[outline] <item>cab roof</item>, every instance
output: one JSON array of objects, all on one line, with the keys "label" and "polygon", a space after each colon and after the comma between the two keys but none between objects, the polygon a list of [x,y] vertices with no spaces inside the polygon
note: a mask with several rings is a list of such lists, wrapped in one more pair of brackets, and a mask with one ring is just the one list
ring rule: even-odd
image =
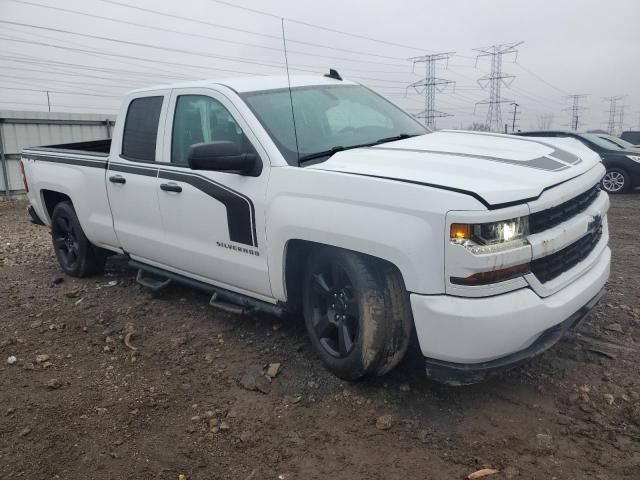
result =
[{"label": "cab roof", "polygon": [[[230,88],[239,93],[243,93],[257,91],[274,90],[288,88],[289,84],[289,78],[285,75],[280,76],[253,76],[202,80],[150,87],[135,90],[129,93],[133,94],[178,88],[185,88],[210,87],[214,85],[222,85]],[[324,76],[303,76],[298,75],[290,77],[291,88],[310,86],[337,85],[358,85],[357,83],[346,80],[339,80]]]}]

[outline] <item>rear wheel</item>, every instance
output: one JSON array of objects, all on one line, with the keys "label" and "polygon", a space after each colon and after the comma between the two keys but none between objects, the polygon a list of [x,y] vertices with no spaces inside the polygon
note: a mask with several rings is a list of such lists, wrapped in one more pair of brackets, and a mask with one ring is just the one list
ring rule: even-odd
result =
[{"label": "rear wheel", "polygon": [[68,202],[60,202],[55,208],[51,217],[52,223],[51,229],[53,246],[56,256],[61,267],[66,274],[76,277],[86,277],[101,272],[104,268],[106,257],[105,252],[91,244],[82,230],[73,206]]},{"label": "rear wheel", "polygon": [[604,190],[611,194],[623,193],[627,192],[631,187],[631,182],[629,174],[625,170],[618,168],[611,168],[606,171],[601,183]]},{"label": "rear wheel", "polygon": [[373,258],[353,252],[334,248],[320,248],[313,252],[306,270],[303,287],[303,307],[306,326],[312,342],[326,367],[339,377],[350,380],[369,375],[381,375],[389,371],[405,356],[411,333],[412,319],[408,297],[400,273],[393,266]]}]

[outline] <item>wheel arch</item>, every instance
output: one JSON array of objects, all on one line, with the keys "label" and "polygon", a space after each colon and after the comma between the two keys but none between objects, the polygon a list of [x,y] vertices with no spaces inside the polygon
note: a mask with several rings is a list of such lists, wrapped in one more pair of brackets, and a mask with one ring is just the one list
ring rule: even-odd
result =
[{"label": "wheel arch", "polygon": [[47,189],[42,189],[40,192],[42,204],[48,216],[49,224],[51,220],[55,207],[60,203],[66,201],[70,202],[73,207],[73,202],[71,198],[68,194],[58,191],[51,190]]},{"label": "wheel arch", "polygon": [[404,283],[404,278],[402,272],[398,266],[390,260],[366,253],[335,245],[318,242],[297,238],[292,238],[285,243],[283,251],[282,275],[281,280],[283,288],[284,300],[289,310],[300,311],[302,300],[302,279],[306,265],[306,261],[313,250],[323,248],[332,248],[345,250],[364,255],[382,264],[385,264],[398,271],[401,279]]}]

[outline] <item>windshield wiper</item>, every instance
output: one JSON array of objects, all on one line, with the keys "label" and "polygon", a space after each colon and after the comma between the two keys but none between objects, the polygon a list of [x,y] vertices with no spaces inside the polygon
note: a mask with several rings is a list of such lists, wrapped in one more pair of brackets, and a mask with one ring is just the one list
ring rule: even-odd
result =
[{"label": "windshield wiper", "polygon": [[305,155],[301,156],[298,160],[299,164],[307,161],[325,157],[329,158],[331,156],[336,153],[340,151],[345,150],[345,147],[341,146],[335,146],[328,150],[323,151]]},{"label": "windshield wiper", "polygon": [[312,160],[322,158],[329,158],[336,153],[341,151],[358,148],[368,147],[384,143],[408,138],[416,136],[418,134],[411,134],[404,133],[390,137],[382,138],[373,142],[349,146],[348,147],[340,146],[331,147],[331,149],[301,156],[298,160],[299,164]]},{"label": "windshield wiper", "polygon": [[373,144],[380,144],[395,141],[409,138],[413,137],[418,136],[417,134],[413,134],[401,133],[401,134],[394,136],[379,139]]}]

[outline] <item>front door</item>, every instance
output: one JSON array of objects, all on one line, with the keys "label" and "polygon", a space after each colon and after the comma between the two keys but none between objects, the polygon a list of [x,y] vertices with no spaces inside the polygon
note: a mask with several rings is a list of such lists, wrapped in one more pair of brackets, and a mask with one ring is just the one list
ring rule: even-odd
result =
[{"label": "front door", "polygon": [[162,135],[158,135],[159,126],[163,125],[169,99],[170,91],[159,91],[144,97],[133,98],[128,105],[124,127],[113,141],[115,145],[121,145],[121,150],[112,152],[106,176],[106,186],[116,234],[121,247],[135,259],[146,261],[162,262],[164,232],[158,202],[158,170],[156,162],[157,153],[161,152]]},{"label": "front door", "polygon": [[[159,172],[159,204],[164,230],[164,257],[167,265],[209,283],[239,292],[267,298],[271,296],[266,255],[266,240],[264,220],[264,205],[270,165],[266,152],[260,145],[235,107],[224,95],[214,90],[202,88],[174,89],[168,106],[163,162]],[[187,163],[187,152],[192,144],[214,141],[233,141],[245,151],[257,153],[264,165],[259,177],[246,176],[235,173],[191,170]]]}]

